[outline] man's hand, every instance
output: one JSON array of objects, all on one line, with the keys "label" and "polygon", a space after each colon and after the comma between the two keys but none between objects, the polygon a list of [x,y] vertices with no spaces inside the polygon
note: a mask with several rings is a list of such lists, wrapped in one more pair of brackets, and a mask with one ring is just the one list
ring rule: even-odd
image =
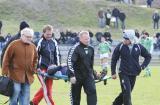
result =
[{"label": "man's hand", "polygon": [[115,73],[113,76],[112,74],[112,79],[116,79],[117,77],[117,75]]},{"label": "man's hand", "polygon": [[76,82],[76,78],[75,77],[71,77],[70,80],[71,84],[75,84]]},{"label": "man's hand", "polygon": [[7,76],[9,74],[7,72],[3,71],[2,72],[2,76]]},{"label": "man's hand", "polygon": [[141,66],[141,70],[144,70],[146,68],[143,66]]}]

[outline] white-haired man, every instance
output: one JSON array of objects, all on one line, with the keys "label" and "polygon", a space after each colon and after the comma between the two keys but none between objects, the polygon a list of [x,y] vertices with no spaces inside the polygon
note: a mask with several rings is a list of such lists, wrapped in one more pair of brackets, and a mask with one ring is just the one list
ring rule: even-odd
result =
[{"label": "white-haired man", "polygon": [[[120,59],[120,63],[119,72],[118,72],[120,80],[121,88],[122,91],[116,99],[114,100],[113,105],[132,105],[131,98],[131,93],[134,87],[136,79],[136,76],[140,74],[141,70],[143,70],[149,63],[151,59],[151,55],[148,52],[146,48],[145,48],[140,44],[136,44],[135,41],[135,34],[134,30],[125,30],[123,33],[123,35],[124,41],[116,46],[116,47],[113,53],[111,61],[111,66],[112,78],[115,79],[117,78],[116,73],[116,65],[118,60]],[[144,60],[140,66],[139,62],[139,58],[140,56],[144,57]]]},{"label": "white-haired man", "polygon": [[7,48],[7,49],[5,52],[5,53],[2,65],[2,75],[5,75],[12,79],[14,83],[14,89],[13,94],[10,98],[10,104],[8,105],[18,105],[19,102],[19,105],[29,105],[30,97],[30,84],[33,83],[34,79],[33,75],[36,69],[36,67],[38,55],[36,51],[36,48],[34,44],[32,44],[33,32],[33,30],[29,28],[26,28],[21,31],[21,38],[12,42]]},{"label": "white-haired man", "polygon": [[71,48],[68,54],[67,64],[68,64],[70,83],[71,81],[71,104],[74,105],[80,105],[81,93],[82,85],[84,90],[87,95],[87,105],[97,105],[97,101],[96,88],[93,75],[93,71],[94,55],[94,50],[89,44],[90,39],[89,32],[85,31],[81,31],[79,34],[79,36],[80,42],[75,45],[75,46]]}]

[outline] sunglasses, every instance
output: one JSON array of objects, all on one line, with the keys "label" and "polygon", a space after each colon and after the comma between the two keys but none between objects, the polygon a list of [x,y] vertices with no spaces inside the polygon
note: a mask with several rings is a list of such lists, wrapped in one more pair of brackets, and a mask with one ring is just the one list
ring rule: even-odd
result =
[{"label": "sunglasses", "polygon": [[129,40],[129,38],[123,37],[125,40]]}]

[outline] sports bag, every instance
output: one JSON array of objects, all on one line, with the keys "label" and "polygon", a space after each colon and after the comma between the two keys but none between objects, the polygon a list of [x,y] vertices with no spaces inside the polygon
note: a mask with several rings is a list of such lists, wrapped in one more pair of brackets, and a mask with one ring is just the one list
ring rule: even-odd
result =
[{"label": "sports bag", "polygon": [[12,80],[10,79],[9,78],[9,77],[4,76],[0,76],[0,94],[6,96],[10,96],[8,97],[12,96],[14,88],[14,85]]}]

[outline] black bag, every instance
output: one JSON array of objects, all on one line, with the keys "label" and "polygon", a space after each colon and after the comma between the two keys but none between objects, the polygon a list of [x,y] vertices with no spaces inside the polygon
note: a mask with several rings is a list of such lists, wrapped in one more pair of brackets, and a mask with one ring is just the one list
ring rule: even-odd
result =
[{"label": "black bag", "polygon": [[9,78],[4,76],[0,76],[0,94],[6,96],[12,96],[14,88],[14,86],[13,81],[9,79]]}]

